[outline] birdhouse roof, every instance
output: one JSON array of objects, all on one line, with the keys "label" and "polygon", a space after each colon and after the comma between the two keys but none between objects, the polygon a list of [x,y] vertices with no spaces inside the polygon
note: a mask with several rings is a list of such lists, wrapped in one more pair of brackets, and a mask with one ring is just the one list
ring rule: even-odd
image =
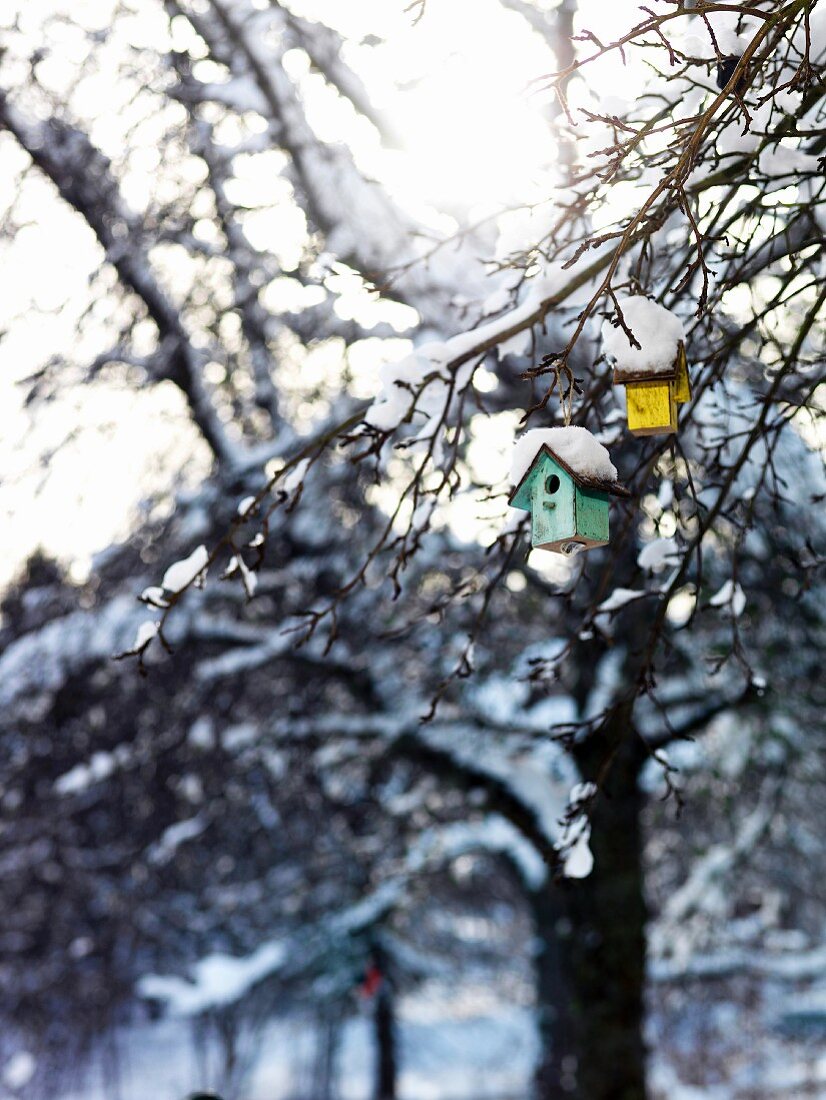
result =
[{"label": "birdhouse roof", "polygon": [[509,499],[509,505],[513,503],[538,462],[543,456],[547,456],[566,472],[579,487],[627,498],[631,496],[631,492],[617,481],[586,475],[577,471],[546,443],[543,443],[533,458],[522,476],[511,492]]},{"label": "birdhouse roof", "polygon": [[661,382],[665,384],[674,381],[678,378],[682,364],[685,359],[685,349],[683,341],[678,344],[677,354],[671,365],[666,370],[636,367],[624,367],[618,364],[614,368],[613,378],[615,384],[626,384],[636,382],[650,381]]},{"label": "birdhouse roof", "polygon": [[661,305],[641,295],[635,295],[618,300],[617,304],[622,316],[622,324],[619,323],[619,313],[613,321],[606,321],[602,329],[603,346],[607,354],[615,363],[622,381],[647,380],[652,377],[664,379],[674,372],[680,344],[685,340],[685,332],[679,317]]}]

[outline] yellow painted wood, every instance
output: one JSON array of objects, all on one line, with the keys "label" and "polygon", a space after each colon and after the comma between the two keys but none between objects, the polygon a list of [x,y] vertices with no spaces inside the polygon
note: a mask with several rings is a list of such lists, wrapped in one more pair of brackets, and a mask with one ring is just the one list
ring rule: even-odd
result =
[{"label": "yellow painted wood", "polygon": [[628,427],[634,435],[645,435],[668,434],[676,431],[677,423],[677,416],[675,394],[675,385],[673,381],[640,381],[626,384]]},{"label": "yellow painted wood", "polygon": [[676,365],[677,369],[675,388],[675,399],[678,405],[688,402],[691,397],[690,377],[688,371],[686,354],[684,344],[680,342]]}]

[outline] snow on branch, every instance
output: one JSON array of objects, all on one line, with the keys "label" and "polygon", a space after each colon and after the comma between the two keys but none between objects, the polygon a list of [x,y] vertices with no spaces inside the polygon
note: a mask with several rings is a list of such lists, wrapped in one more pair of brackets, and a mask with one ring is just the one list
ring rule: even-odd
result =
[{"label": "snow on branch", "polygon": [[15,706],[33,704],[41,696],[50,696],[61,689],[70,678],[92,664],[110,659],[113,653],[133,647],[134,642],[146,629],[145,612],[130,596],[118,596],[94,611],[78,611],[54,620],[40,628],[11,642],[0,656],[0,708],[7,710]]},{"label": "snow on branch", "polygon": [[139,979],[137,988],[140,996],[166,1004],[173,1015],[195,1016],[216,1008],[225,1007],[238,1001],[255,985],[271,975],[280,968],[287,956],[287,947],[279,942],[263,945],[247,957],[238,957],[217,953],[206,956],[194,966],[190,980],[181,977],[148,974]]},{"label": "snow on branch", "polygon": [[238,450],[229,440],[210,398],[203,379],[204,357],[191,343],[178,311],[153,274],[145,244],[146,236],[140,218],[127,207],[108,159],[92,143],[87,134],[60,118],[54,116],[44,123],[27,118],[0,90],[0,126],[8,129],[37,166],[54,184],[63,199],[81,215],[94,233],[125,287],[138,296],[157,329],[160,347],[166,354],[154,357],[159,366],[163,361],[163,377],[175,383],[184,394],[199,430],[217,457],[231,464]]},{"label": "snow on branch", "polygon": [[207,955],[195,964],[187,978],[174,975],[147,974],[138,979],[137,990],[142,997],[163,1003],[174,1016],[193,1017],[240,1002],[255,986],[277,974],[307,973],[346,939],[373,925],[398,903],[403,885],[402,880],[390,880],[380,884],[372,893],[304,928],[289,939],[264,943],[248,956],[233,956],[218,952]]}]

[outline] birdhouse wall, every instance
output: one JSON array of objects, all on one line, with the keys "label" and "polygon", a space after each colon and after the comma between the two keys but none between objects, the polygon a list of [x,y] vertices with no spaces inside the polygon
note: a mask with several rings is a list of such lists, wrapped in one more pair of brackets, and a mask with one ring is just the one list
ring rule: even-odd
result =
[{"label": "birdhouse wall", "polygon": [[670,381],[644,381],[626,384],[628,428],[635,435],[667,434],[676,431],[677,423],[677,415],[674,383]]},{"label": "birdhouse wall", "polygon": [[608,495],[594,490],[590,490],[577,486],[575,502],[576,512],[576,535],[590,544],[600,544],[609,542],[609,525],[610,503]]},{"label": "birdhouse wall", "polygon": [[681,342],[677,360],[677,373],[675,385],[675,399],[678,405],[688,402],[691,397],[690,379],[688,371],[685,347]]},{"label": "birdhouse wall", "polygon": [[532,474],[531,497],[532,525],[532,546],[538,546],[571,538],[576,534],[575,515],[575,487],[570,475],[548,456],[544,454]]}]

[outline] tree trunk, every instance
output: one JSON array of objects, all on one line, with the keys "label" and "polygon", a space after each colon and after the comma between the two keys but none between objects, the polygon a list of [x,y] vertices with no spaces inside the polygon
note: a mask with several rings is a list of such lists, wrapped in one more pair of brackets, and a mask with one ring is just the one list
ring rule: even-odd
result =
[{"label": "tree trunk", "polygon": [[376,1051],[375,1075],[375,1087],[374,1094],[375,1100],[396,1100],[397,1058],[397,1041],[395,1011],[393,993],[385,978],[376,994],[374,1017]]},{"label": "tree trunk", "polygon": [[339,1006],[332,1005],[322,1010],[318,1022],[316,1034],[317,1042],[313,1071],[312,1092],[313,1100],[333,1100],[338,1080],[338,1057],[340,1050],[342,1034],[342,1021]]},{"label": "tree trunk", "polygon": [[[645,751],[628,726],[629,713],[619,710],[606,727],[575,751],[584,778],[600,782],[600,793],[593,805],[591,846],[596,864],[589,878],[549,884],[532,898],[538,943],[536,964],[538,1014],[541,1048],[535,1090],[536,1100],[642,1100],[646,1099],[644,1042],[645,912],[641,858],[640,815],[642,804],[637,779]],[[600,770],[614,751],[608,772],[600,778]]]}]

